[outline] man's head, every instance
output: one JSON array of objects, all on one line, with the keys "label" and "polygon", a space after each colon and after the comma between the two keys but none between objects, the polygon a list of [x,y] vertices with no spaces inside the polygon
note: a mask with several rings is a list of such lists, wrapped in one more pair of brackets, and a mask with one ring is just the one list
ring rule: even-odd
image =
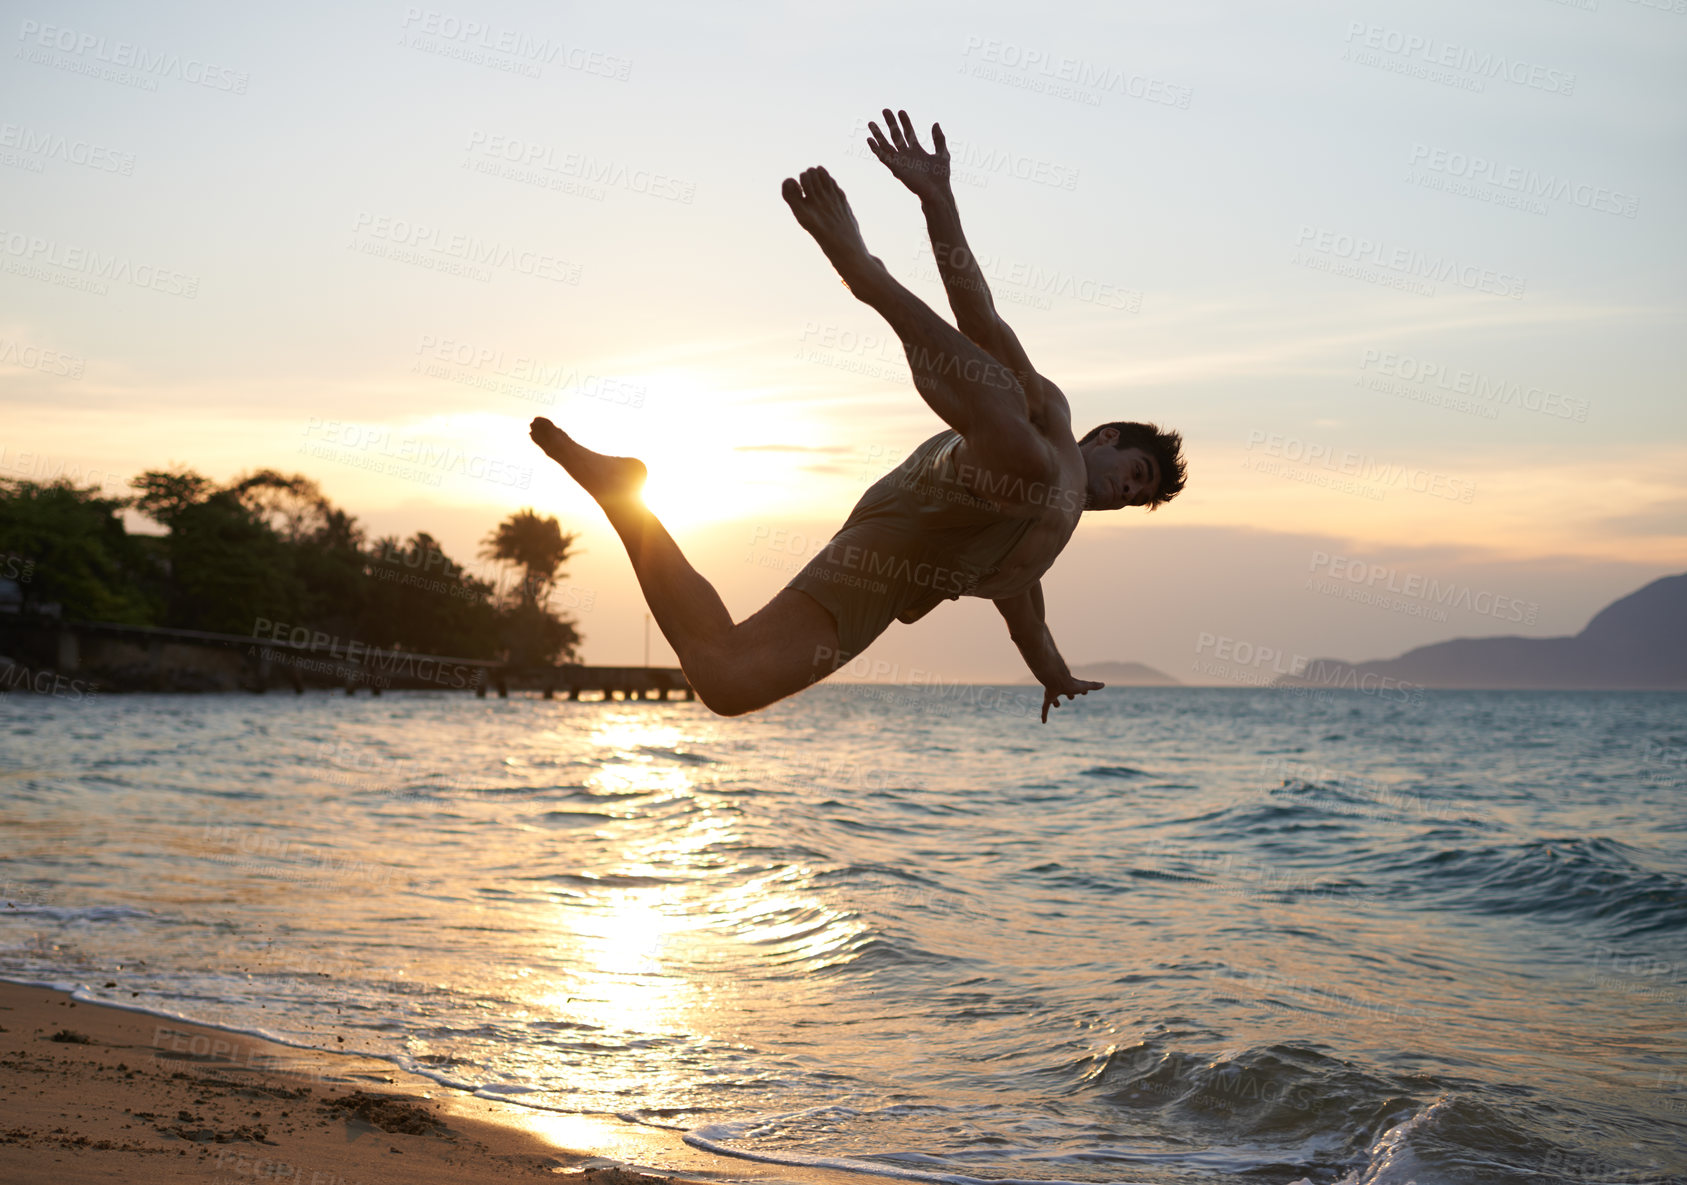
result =
[{"label": "man's head", "polygon": [[1134,422],[1114,422],[1095,427],[1078,442],[1087,468],[1086,491],[1088,509],[1116,509],[1139,504],[1151,510],[1175,497],[1185,486],[1187,466],[1181,454],[1182,438],[1176,431],[1161,431],[1156,425]]}]

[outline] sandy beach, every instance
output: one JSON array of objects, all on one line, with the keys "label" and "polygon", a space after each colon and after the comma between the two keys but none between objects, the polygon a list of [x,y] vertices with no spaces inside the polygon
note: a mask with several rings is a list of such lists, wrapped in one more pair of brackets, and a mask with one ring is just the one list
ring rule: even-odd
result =
[{"label": "sandy beach", "polygon": [[[448,1090],[375,1059],[295,1048],[157,1016],[77,1002],[59,991],[0,983],[0,1178],[13,1185],[69,1185],[73,1183],[286,1182],[292,1185],[372,1185],[383,1182],[450,1185],[563,1177],[590,1185],[687,1185],[694,1179],[635,1169],[650,1162],[707,1170],[713,1181],[764,1178],[757,1164],[714,1158],[662,1133],[618,1123],[544,1114]],[[804,1170],[801,1180],[859,1180],[847,1175]]]}]

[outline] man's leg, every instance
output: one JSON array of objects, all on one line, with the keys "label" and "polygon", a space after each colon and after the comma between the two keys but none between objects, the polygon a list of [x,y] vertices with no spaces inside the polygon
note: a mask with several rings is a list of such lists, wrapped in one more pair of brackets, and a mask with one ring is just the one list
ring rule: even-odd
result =
[{"label": "man's leg", "polygon": [[655,620],[674,649],[693,689],[710,709],[722,715],[736,715],[755,710],[805,688],[834,670],[838,649],[837,626],[830,612],[806,594],[787,588],[745,622],[735,624],[714,588],[691,566],[671,536],[641,500],[646,467],[637,459],[606,456],[582,447],[543,416],[532,421],[530,437],[596,499],[623,542]]},{"label": "man's leg", "polygon": [[894,278],[879,259],[869,254],[845,195],[823,168],[804,170],[800,183],[787,179],[781,191],[801,226],[813,236],[854,295],[880,313],[902,340],[916,388],[930,407],[965,439],[974,463],[1001,476],[1040,477],[1047,462],[1029,418],[1026,394],[1014,372],[959,331]]}]

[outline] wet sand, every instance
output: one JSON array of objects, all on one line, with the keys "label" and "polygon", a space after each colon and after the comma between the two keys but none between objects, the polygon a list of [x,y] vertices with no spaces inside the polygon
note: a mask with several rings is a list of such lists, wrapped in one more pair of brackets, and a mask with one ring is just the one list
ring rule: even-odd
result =
[{"label": "wet sand", "polygon": [[253,1182],[268,1185],[374,1185],[386,1182],[438,1185],[565,1178],[586,1185],[684,1185],[694,1179],[666,1174],[700,1172],[712,1180],[860,1182],[855,1175],[757,1165],[692,1149],[673,1134],[603,1118],[557,1116],[469,1096],[370,1058],[293,1048],[247,1036],[126,1010],[75,1002],[64,992],[0,983],[0,1179],[14,1185],[70,1185],[74,1183]]}]

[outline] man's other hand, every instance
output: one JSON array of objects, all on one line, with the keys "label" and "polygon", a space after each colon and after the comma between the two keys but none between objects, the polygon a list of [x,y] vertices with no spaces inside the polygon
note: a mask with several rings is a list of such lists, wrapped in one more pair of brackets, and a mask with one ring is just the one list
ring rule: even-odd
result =
[{"label": "man's other hand", "polygon": [[1064,679],[1056,682],[1044,684],[1044,700],[1042,708],[1042,722],[1046,724],[1050,707],[1059,707],[1060,696],[1064,695],[1068,700],[1077,695],[1104,688],[1105,683],[1081,680],[1069,676]]},{"label": "man's other hand", "polygon": [[904,110],[895,115],[887,108],[882,111],[889,130],[888,135],[873,121],[868,122],[871,134],[867,141],[870,150],[907,188],[922,199],[947,192],[950,178],[950,159],[944,135],[938,123],[931,125],[935,151],[927,152],[919,143],[911,121]]}]

